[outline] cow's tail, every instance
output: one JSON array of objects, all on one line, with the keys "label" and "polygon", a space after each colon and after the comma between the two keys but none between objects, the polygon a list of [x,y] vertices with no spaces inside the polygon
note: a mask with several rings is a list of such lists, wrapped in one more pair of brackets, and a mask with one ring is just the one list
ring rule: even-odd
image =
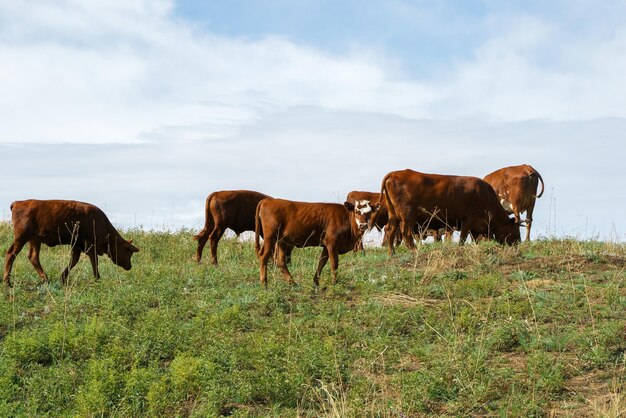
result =
[{"label": "cow's tail", "polygon": [[539,172],[531,166],[532,171],[531,174],[533,174],[537,175],[538,178],[541,183],[541,189],[540,193],[535,196],[538,198],[539,198],[543,195],[544,191],[544,183],[542,178]]},{"label": "cow's tail", "polygon": [[259,214],[262,201],[260,201],[257,205],[255,213],[255,235],[254,248],[257,255],[259,254],[260,250],[260,234],[262,225],[261,224],[260,216]]},{"label": "cow's tail", "polygon": [[389,218],[390,219],[397,216],[395,209],[388,194],[386,183],[391,173],[389,173],[383,178],[381,186],[380,198],[379,203],[386,204],[387,209]]},{"label": "cow's tail", "polygon": [[211,193],[206,199],[205,208],[205,223],[204,227],[198,234],[194,236],[194,240],[198,240],[202,237],[211,233],[214,228],[214,220],[210,210],[210,203],[213,198],[215,193]]}]

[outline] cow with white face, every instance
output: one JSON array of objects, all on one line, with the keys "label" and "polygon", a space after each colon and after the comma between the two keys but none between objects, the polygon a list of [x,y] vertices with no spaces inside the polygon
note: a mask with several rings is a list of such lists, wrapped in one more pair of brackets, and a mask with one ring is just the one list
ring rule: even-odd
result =
[{"label": "cow with white face", "polygon": [[[256,211],[255,246],[260,262],[260,280],[262,285],[267,285],[267,264],[276,249],[278,253],[276,262],[284,277],[290,283],[294,282],[287,268],[284,255],[292,248],[297,247],[322,246],[322,251],[314,278],[314,284],[318,285],[321,272],[326,263],[330,261],[333,284],[336,280],[339,254],[343,254],[353,249],[355,244],[369,225],[371,216],[381,207],[378,203],[372,205],[366,200],[361,200],[354,204],[347,201],[342,205],[334,203],[310,203],[268,198],[261,201],[258,205]],[[261,248],[259,239],[261,235],[265,238]]]},{"label": "cow with white face", "polygon": [[[359,202],[362,204],[366,201],[372,206],[379,204],[379,209],[373,212],[370,218],[368,230],[374,229],[374,228],[380,232],[386,225],[388,221],[388,214],[384,199],[381,200],[380,193],[365,191],[350,191],[347,195],[345,200],[355,205]],[[354,251],[364,251],[362,239],[359,239],[355,245]],[[386,242],[384,240],[382,246],[386,246]]]}]

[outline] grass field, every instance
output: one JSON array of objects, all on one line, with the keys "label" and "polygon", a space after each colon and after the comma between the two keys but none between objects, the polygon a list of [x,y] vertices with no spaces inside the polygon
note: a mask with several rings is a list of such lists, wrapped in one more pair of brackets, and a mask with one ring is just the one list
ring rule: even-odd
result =
[{"label": "grass field", "polygon": [[[85,255],[70,275],[70,284],[62,289],[57,279],[69,259],[69,247],[43,248],[41,262],[53,281],[43,286],[23,251],[14,265],[13,289],[5,289],[0,302],[0,416],[407,416],[618,416],[626,414],[626,247],[622,244],[557,240],[525,243],[517,247],[503,247],[489,242],[476,245],[422,244],[415,255],[402,246],[391,260],[382,248],[340,257],[339,283],[330,286],[328,265],[321,279],[327,290],[313,289],[312,278],[320,248],[295,250],[291,268],[298,285],[288,288],[277,269],[271,268],[268,289],[259,287],[258,264],[251,243],[225,239],[219,248],[220,268],[190,261],[195,249],[191,231],[163,233],[124,231],[141,249],[128,273],[101,257],[102,280],[95,281]],[[0,251],[4,254],[12,238],[9,224],[0,224]]]}]

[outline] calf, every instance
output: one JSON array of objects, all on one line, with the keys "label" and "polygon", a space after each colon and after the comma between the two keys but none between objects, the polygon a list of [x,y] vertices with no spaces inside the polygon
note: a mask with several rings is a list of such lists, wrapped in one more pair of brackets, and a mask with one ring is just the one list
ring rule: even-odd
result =
[{"label": "calf", "polygon": [[100,278],[97,256],[107,254],[115,264],[127,270],[131,270],[131,256],[140,250],[121,237],[104,213],[96,206],[82,202],[62,200],[27,200],[13,202],[11,205],[14,239],[7,252],[5,263],[3,280],[9,287],[12,267],[15,259],[25,244],[29,243],[29,259],[42,280],[47,282],[48,278],[41,265],[39,257],[42,242],[51,247],[58,245],[71,245],[71,261],[61,276],[61,283],[65,283],[71,269],[76,265],[82,251],[89,256],[95,278]]},{"label": "calf", "polygon": [[[394,237],[399,227],[408,246],[414,250],[412,233],[416,225],[423,229],[460,229],[460,244],[465,241],[470,232],[475,236],[482,235],[494,238],[501,243],[514,243],[520,240],[519,227],[515,220],[509,217],[506,211],[502,208],[492,187],[483,180],[473,177],[426,174],[407,169],[388,173],[382,181],[381,194],[385,198],[389,213],[388,236]],[[389,254],[394,254],[394,240],[388,238]]]},{"label": "calf", "polygon": [[[388,221],[388,213],[384,201],[381,201],[380,197],[380,193],[369,192],[365,191],[350,191],[346,197],[346,201],[355,205],[358,203],[364,204],[366,202],[371,205],[380,201],[380,208],[371,217],[368,226],[368,231],[375,227],[379,232],[385,227]],[[362,237],[360,238],[355,245],[354,251],[364,251]],[[382,246],[386,246],[386,242],[383,240]]]},{"label": "calf", "polygon": [[[277,199],[265,199],[258,204],[256,212],[255,246],[260,262],[260,281],[262,285],[267,286],[267,264],[276,247],[277,253],[276,262],[284,277],[291,284],[295,283],[286,265],[285,256],[293,247],[321,246],[323,248],[314,277],[315,286],[319,285],[319,277],[326,263],[330,258],[332,282],[336,281],[339,254],[343,254],[351,250],[367,228],[371,217],[379,208],[379,204],[372,205],[365,203],[355,205],[347,201],[343,205],[331,203],[308,203]],[[264,239],[262,249],[258,241],[262,232]]]},{"label": "calf", "polygon": [[[544,191],[544,185],[543,180],[539,172],[529,165],[523,165],[506,167],[495,171],[484,177],[484,180],[490,184],[497,194],[501,204],[508,213],[513,214],[517,222],[521,224],[521,213],[526,212],[526,241],[530,240],[530,233],[534,208],[536,199],[542,196]],[[541,182],[541,192],[537,194],[538,182]]]}]

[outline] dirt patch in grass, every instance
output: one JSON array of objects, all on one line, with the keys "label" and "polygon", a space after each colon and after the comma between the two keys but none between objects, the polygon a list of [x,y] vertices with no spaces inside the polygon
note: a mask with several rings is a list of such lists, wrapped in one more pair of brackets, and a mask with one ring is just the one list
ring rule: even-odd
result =
[{"label": "dirt patch in grass", "polygon": [[404,306],[410,306],[423,305],[430,306],[439,305],[445,302],[445,301],[437,299],[424,299],[426,298],[417,299],[405,294],[394,292],[390,292],[375,296],[373,299],[385,306],[393,306],[397,305]]},{"label": "dirt patch in grass", "polygon": [[556,283],[552,280],[544,279],[533,279],[526,282],[526,286],[530,289],[534,289],[545,288],[553,286]]},{"label": "dirt patch in grass", "polygon": [[411,354],[407,354],[401,358],[398,364],[397,369],[405,372],[416,371],[422,369],[423,367],[422,361],[416,356]]},{"label": "dirt patch in grass", "polygon": [[[621,390],[621,400],[619,388],[612,386],[609,380],[611,375],[605,371],[599,370],[594,370],[587,373],[575,376],[569,379],[565,384],[565,388],[569,396],[564,400],[552,403],[550,410],[550,416],[559,417],[565,416],[580,417],[614,417],[621,416],[612,414],[611,411],[622,409],[622,413],[626,413],[626,401]],[[621,402],[621,408],[616,402]]]},{"label": "dirt patch in grass", "polygon": [[374,363],[364,358],[358,359],[354,364],[354,372],[361,375],[371,382],[372,386],[369,396],[373,398],[388,399],[394,400],[398,405],[402,398],[397,386],[393,383],[393,377],[385,372],[385,361],[382,353]]},{"label": "dirt patch in grass", "polygon": [[527,359],[525,353],[513,352],[504,352],[498,355],[499,359],[505,361],[503,362],[517,372],[521,373],[525,373],[527,366]]}]

